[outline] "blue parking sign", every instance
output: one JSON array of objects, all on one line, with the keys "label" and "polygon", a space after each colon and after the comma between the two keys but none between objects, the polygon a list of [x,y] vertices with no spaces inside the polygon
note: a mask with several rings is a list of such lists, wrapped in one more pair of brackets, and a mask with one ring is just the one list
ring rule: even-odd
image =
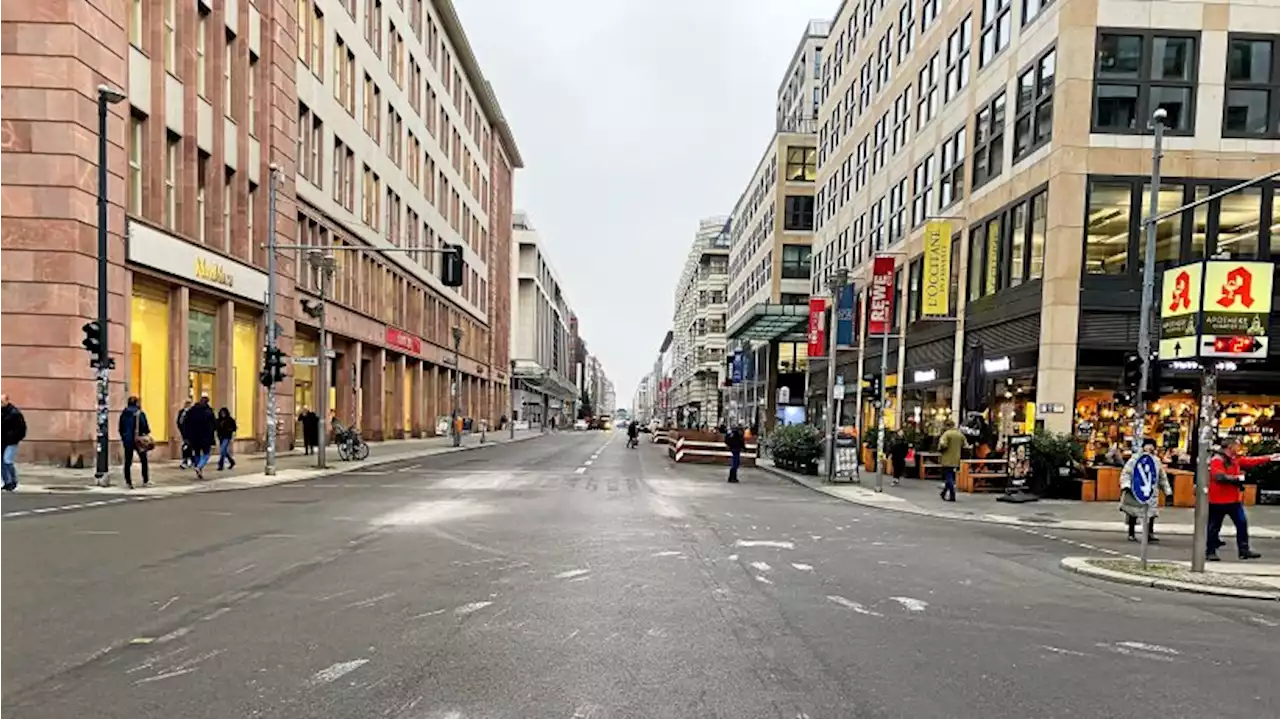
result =
[{"label": "blue parking sign", "polygon": [[1150,504],[1155,499],[1158,482],[1158,471],[1155,458],[1148,454],[1142,453],[1135,464],[1131,485],[1131,491],[1139,502]]}]

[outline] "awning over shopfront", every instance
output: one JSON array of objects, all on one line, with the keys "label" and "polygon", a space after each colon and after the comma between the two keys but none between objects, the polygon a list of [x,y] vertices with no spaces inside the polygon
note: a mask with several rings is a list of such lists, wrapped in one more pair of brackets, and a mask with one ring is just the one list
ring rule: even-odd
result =
[{"label": "awning over shopfront", "polygon": [[578,397],[577,387],[573,382],[557,373],[549,371],[535,362],[517,360],[514,368],[513,379],[521,386],[527,390],[533,392],[544,393],[551,397],[569,402],[575,401]]},{"label": "awning over shopfront", "polygon": [[804,305],[758,304],[751,308],[728,328],[728,335],[730,339],[758,342],[787,341],[801,342],[807,340],[808,307]]}]

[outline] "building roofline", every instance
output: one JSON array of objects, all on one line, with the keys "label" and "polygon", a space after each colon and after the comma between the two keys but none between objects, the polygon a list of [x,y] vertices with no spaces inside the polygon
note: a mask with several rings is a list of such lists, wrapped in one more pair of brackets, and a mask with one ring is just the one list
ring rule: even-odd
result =
[{"label": "building roofline", "polygon": [[484,76],[460,21],[452,0],[436,0],[436,5],[446,36],[454,47],[465,72],[477,89],[478,100],[485,115],[496,129],[503,148],[514,169],[524,168],[524,162],[515,141],[511,128],[502,111],[492,86]]},{"label": "building roofline", "polygon": [[[810,19],[807,24],[805,31],[791,59],[787,65],[782,79],[775,94],[780,96],[791,75],[790,71],[795,65],[798,59],[803,52],[806,42],[812,38],[828,38],[835,20]],[[825,23],[827,27],[826,33],[813,32],[816,25]]]}]

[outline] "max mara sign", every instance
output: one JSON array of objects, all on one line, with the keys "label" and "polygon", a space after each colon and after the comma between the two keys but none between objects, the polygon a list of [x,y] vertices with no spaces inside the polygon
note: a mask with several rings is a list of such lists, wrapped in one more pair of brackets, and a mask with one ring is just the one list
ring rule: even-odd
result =
[{"label": "max mara sign", "polygon": [[265,303],[267,284],[266,274],[240,262],[206,250],[161,231],[133,221],[128,222],[128,262],[163,271],[167,274],[244,298],[258,304]]}]

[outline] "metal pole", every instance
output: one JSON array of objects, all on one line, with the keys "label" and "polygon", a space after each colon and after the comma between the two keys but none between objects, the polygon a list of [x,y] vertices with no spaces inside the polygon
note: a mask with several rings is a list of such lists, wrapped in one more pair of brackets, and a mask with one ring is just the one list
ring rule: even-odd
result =
[{"label": "metal pole", "polygon": [[875,491],[881,492],[883,487],[883,463],[885,435],[885,410],[884,406],[885,388],[887,377],[887,346],[890,320],[886,318],[883,324],[881,361],[880,366],[879,395],[876,399],[878,404],[877,411],[877,448],[875,456],[875,462],[876,470],[875,474],[876,482]]},{"label": "metal pole", "polygon": [[452,446],[457,447],[461,446],[461,428],[457,426],[460,413],[459,403],[460,385],[461,380],[459,350],[463,330],[459,327],[453,327],[452,334],[454,345],[454,377],[451,389],[451,424]]},{"label": "metal pole", "polygon": [[322,469],[326,467],[326,446],[327,434],[332,425],[329,416],[328,400],[329,388],[328,340],[326,326],[326,308],[327,286],[332,271],[329,265],[331,259],[326,257],[321,264],[321,273],[319,293],[319,327],[317,361],[317,382],[319,397],[320,420],[322,423],[317,450],[317,467]]},{"label": "metal pole", "polygon": [[108,238],[107,175],[108,149],[107,144],[108,96],[100,86],[98,94],[98,190],[97,205],[98,213],[97,316],[100,344],[96,362],[97,402],[97,420],[95,485],[100,486],[109,486],[108,441],[109,383],[110,359],[109,355],[108,292]]},{"label": "metal pole", "polygon": [[[1154,290],[1154,279],[1158,223],[1152,219],[1147,222],[1145,230],[1146,244],[1144,257],[1138,352],[1141,362],[1141,375],[1135,405],[1134,425],[1132,442],[1134,455],[1138,456],[1142,451],[1142,444],[1145,431],[1146,401],[1145,396],[1149,385],[1151,358],[1151,319]],[[1154,136],[1148,218],[1155,218],[1159,212],[1159,196],[1161,176],[1162,142],[1167,112],[1161,107],[1153,113],[1152,122]]]},{"label": "metal pole", "polygon": [[1197,462],[1196,474],[1193,541],[1191,568],[1193,572],[1204,572],[1207,538],[1209,467],[1209,456],[1214,438],[1214,431],[1216,420],[1217,369],[1215,364],[1205,363],[1202,376],[1200,403]]},{"label": "metal pole", "polygon": [[835,387],[837,374],[837,314],[839,295],[848,280],[848,270],[842,267],[828,277],[828,288],[831,296],[830,313],[831,320],[828,330],[826,404],[828,430],[826,458],[826,477],[828,482],[833,482],[836,474],[836,444],[839,424],[837,415],[838,409]]},{"label": "metal pole", "polygon": [[[269,222],[267,250],[267,272],[266,343],[269,350],[277,347],[276,324],[276,197],[279,168],[274,162],[270,167],[268,204]],[[275,386],[273,383],[266,388],[266,449],[265,474],[271,476],[276,474],[278,420]]]},{"label": "metal pole", "polygon": [[515,384],[515,376],[516,362],[513,358],[510,362],[509,390],[510,396],[511,413],[509,419],[509,439],[514,440],[515,436],[516,403]]}]

